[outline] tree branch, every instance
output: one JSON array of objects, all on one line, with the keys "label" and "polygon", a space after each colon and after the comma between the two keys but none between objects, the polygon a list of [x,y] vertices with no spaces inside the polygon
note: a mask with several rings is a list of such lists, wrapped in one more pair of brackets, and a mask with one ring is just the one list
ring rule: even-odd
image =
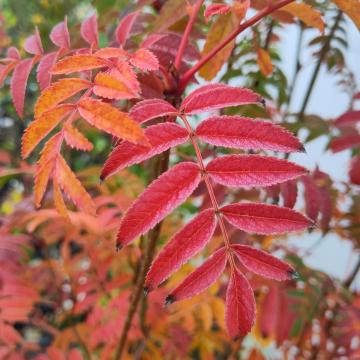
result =
[{"label": "tree branch", "polygon": [[184,74],[180,80],[179,87],[179,92],[183,91],[190,80],[197,71],[211,59],[239,34],[243,31],[256,23],[264,17],[296,0],[280,0],[278,3],[269,5],[260,11],[251,18],[242,24],[225,38],[220,44],[215,47],[207,54],[203,58]]}]

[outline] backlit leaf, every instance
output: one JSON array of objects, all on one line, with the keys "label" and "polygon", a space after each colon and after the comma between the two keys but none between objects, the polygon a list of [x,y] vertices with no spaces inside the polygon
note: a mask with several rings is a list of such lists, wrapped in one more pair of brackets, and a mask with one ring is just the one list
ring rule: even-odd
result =
[{"label": "backlit leaf", "polygon": [[290,180],[281,184],[281,193],[283,197],[284,201],[284,206],[289,208],[293,208],[295,205],[297,198],[297,182],[294,180]]},{"label": "backlit leaf", "polygon": [[194,219],[187,224],[172,237],[153,262],[147,275],[145,283],[145,287],[147,291],[151,291],[158,286],[204,247],[211,238],[214,232],[216,224],[216,217],[213,209],[207,209],[198,214]]},{"label": "backlit leaf", "polygon": [[121,247],[129,243],[139,236],[145,233],[152,228],[173,210],[188,198],[199,184],[201,177],[199,169],[197,164],[190,162],[184,162],[176,165],[151,183],[148,187],[138,198],[127,211],[121,222],[117,238],[117,246]]},{"label": "backlit leaf", "polygon": [[300,213],[288,208],[274,205],[255,203],[235,203],[222,207],[221,212],[227,221],[228,221],[234,226],[246,232],[260,234],[281,234],[292,231],[301,231],[313,225],[311,220]]},{"label": "backlit leaf", "polygon": [[349,111],[345,113],[338,118],[334,121],[334,124],[339,127],[353,126],[354,125],[358,122],[360,121],[360,110],[349,110]]},{"label": "backlit leaf", "polygon": [[273,71],[273,67],[271,58],[269,53],[265,49],[259,48],[257,51],[257,62],[261,72],[264,76],[269,76],[271,75]]},{"label": "backlit leaf", "polygon": [[298,165],[282,159],[257,155],[227,155],[213,160],[207,165],[206,169],[212,179],[218,183],[227,186],[268,186],[276,184],[299,177],[307,173],[306,169]]},{"label": "backlit leaf", "polygon": [[360,146],[360,134],[356,133],[352,133],[354,134],[344,135],[340,136],[332,139],[330,143],[330,148],[334,153],[338,152],[355,147]]},{"label": "backlit leaf", "polygon": [[[232,13],[227,13],[229,14],[219,15],[218,17],[212,25],[207,35],[206,41],[202,53],[203,56],[207,54],[220,43],[235,29],[237,25],[233,17]],[[233,40],[228,44],[213,57],[200,69],[199,74],[201,77],[208,81],[213,79],[217,74],[228,59],[234,46],[234,40]]]}]

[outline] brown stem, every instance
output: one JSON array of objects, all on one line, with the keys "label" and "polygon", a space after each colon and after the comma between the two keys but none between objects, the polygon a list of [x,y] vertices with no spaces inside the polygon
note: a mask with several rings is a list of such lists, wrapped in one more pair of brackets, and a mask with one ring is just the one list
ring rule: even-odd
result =
[{"label": "brown stem", "polygon": [[196,19],[204,0],[197,0],[197,1],[192,10],[192,12],[188,22],[181,40],[174,64],[175,68],[179,70],[181,63],[182,58],[192,29]]},{"label": "brown stem", "polygon": [[[126,343],[129,331],[135,314],[139,303],[143,294],[143,291],[146,275],[152,261],[155,251],[156,243],[160,233],[162,222],[156,225],[154,229],[150,230],[147,236],[146,246],[141,268],[137,280],[126,318],[116,350],[114,359],[117,360],[121,359]],[[153,177],[155,179],[168,169],[169,150],[158,156]]]},{"label": "brown stem", "polygon": [[211,59],[239,34],[246,29],[256,23],[264,17],[281,8],[294,1],[295,0],[280,0],[278,3],[269,5],[260,11],[251,18],[240,25],[231,33],[219,44],[215,47],[207,54],[201,59],[190,69],[186,72],[180,80],[179,87],[179,92],[183,92],[183,91],[190,80],[197,71]]}]

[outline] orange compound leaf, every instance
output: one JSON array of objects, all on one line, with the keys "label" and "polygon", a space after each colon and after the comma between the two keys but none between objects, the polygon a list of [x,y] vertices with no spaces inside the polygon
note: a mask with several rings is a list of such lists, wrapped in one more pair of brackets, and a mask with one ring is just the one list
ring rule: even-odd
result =
[{"label": "orange compound leaf", "polygon": [[91,83],[85,80],[77,78],[65,78],[67,79],[62,79],[53,84],[49,87],[45,89],[39,97],[35,105],[34,113],[36,118],[42,115],[46,111],[52,108],[61,102],[67,99],[81,91],[90,87]]},{"label": "orange compound leaf", "polygon": [[106,59],[113,58],[124,58],[126,59],[128,57],[128,53],[124,50],[122,48],[106,47],[108,48],[104,48],[100,49],[94,53],[95,56]]},{"label": "orange compound leaf", "polygon": [[116,76],[113,71],[111,73],[101,72],[97,74],[94,80],[94,85],[93,90],[94,94],[104,98],[120,100],[123,99],[130,99],[135,98],[139,96],[138,94],[133,92],[131,88],[130,88],[122,81],[120,76]]},{"label": "orange compound leaf", "polygon": [[153,71],[158,70],[159,66],[159,64],[158,60],[154,54],[150,51],[146,49],[142,48],[141,48],[131,55],[130,59],[130,63],[134,66],[138,68],[143,71]]},{"label": "orange compound leaf", "polygon": [[165,151],[172,147],[179,145],[187,141],[189,137],[188,131],[178,125],[171,123],[163,123],[161,124],[154,125],[145,129],[145,135],[149,142],[150,147],[135,144],[125,141],[116,146],[106,161],[101,174],[101,179],[104,179],[113,174],[127,167],[141,162]]},{"label": "orange compound leaf", "polygon": [[58,182],[57,177],[54,177],[53,184],[53,190],[54,204],[57,211],[63,218],[69,222],[70,222],[69,214],[68,214],[66,206],[63,199],[59,183]]},{"label": "orange compound leaf", "polygon": [[140,125],[133,120],[125,113],[119,110],[111,105],[98,100],[87,98],[82,100],[78,104],[78,109],[81,116],[92,125],[119,138],[132,142],[148,145],[148,142]]},{"label": "orange compound leaf", "polygon": [[37,145],[60,123],[67,114],[73,110],[73,106],[65,104],[66,105],[61,105],[51,110],[45,112],[39,117],[34,120],[27,128],[22,138],[22,156],[24,159],[27,158]]},{"label": "orange compound leaf", "polygon": [[297,277],[298,275],[294,268],[285,262],[264,251],[256,249],[250,246],[234,244],[232,248],[239,260],[247,269],[256,274],[264,277],[280,281],[289,280]]},{"label": "orange compound leaf", "polygon": [[193,256],[205,247],[205,246],[211,238],[215,230],[216,224],[216,217],[213,209],[208,209],[203,211],[187,224],[171,238],[166,246],[161,251],[152,264],[146,277],[145,286],[145,292],[151,291],[157,287],[184,264]]},{"label": "orange compound leaf", "polygon": [[173,210],[187,199],[192,193],[201,181],[201,175],[197,164],[190,162],[183,162],[176,165],[152,182],[149,186],[138,198],[127,211],[121,222],[117,237],[117,246],[119,249],[132,241],[139,236],[145,233],[161,221]]},{"label": "orange compound leaf", "polygon": [[251,329],[255,322],[256,306],[254,294],[250,284],[246,278],[238,269],[234,269],[231,274],[231,275],[226,294],[226,303],[225,320],[228,332],[231,338],[236,339],[247,334]]},{"label": "orange compound leaf", "polygon": [[60,186],[63,191],[68,195],[71,200],[78,208],[87,213],[92,215],[96,215],[96,211],[95,206],[92,199],[65,161],[61,155],[58,155],[56,162],[56,176]]},{"label": "orange compound leaf", "polygon": [[91,151],[93,148],[93,144],[80,132],[74,127],[73,126],[69,124],[65,124],[63,128],[64,134],[64,138],[67,144],[71,147],[79,150],[86,151]]},{"label": "orange compound leaf", "polygon": [[170,304],[174,302],[195,296],[209,287],[218,279],[225,269],[227,261],[226,248],[222,248],[218,250],[210,257],[199,267],[185,278],[166,298],[166,305]]},{"label": "orange compound leaf", "polygon": [[66,57],[58,62],[52,69],[51,73],[55,75],[67,74],[75,72],[79,72],[96,69],[104,67],[111,67],[112,64],[107,60],[93,55],[75,55]]},{"label": "orange compound leaf", "polygon": [[292,231],[299,231],[304,230],[314,225],[313,221],[300,213],[289,208],[266,204],[258,203],[235,203],[221,207],[221,212],[227,221],[237,228],[246,232],[266,235],[286,233]]},{"label": "orange compound leaf", "polygon": [[35,205],[39,207],[42,199],[46,190],[49,179],[52,174],[55,167],[56,159],[59,153],[62,142],[62,134],[58,133],[48,140],[43,149],[37,164],[35,175],[34,193],[34,197]]}]

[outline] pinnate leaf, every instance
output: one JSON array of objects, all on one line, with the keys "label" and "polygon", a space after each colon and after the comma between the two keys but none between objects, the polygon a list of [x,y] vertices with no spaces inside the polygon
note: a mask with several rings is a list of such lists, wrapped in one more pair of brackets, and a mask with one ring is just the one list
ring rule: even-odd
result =
[{"label": "pinnate leaf", "polygon": [[34,59],[26,59],[21,61],[15,66],[12,78],[11,79],[11,92],[14,105],[17,112],[21,119],[23,116],[24,103],[26,87],[29,75],[34,64]]},{"label": "pinnate leaf", "polygon": [[242,273],[236,269],[231,274],[230,280],[227,288],[226,297],[226,303],[225,320],[228,332],[231,338],[236,339],[247,334],[251,329],[255,322],[256,304],[252,288],[248,281]]},{"label": "pinnate leaf", "polygon": [[259,68],[261,72],[264,76],[269,76],[272,74],[273,70],[273,66],[271,58],[269,53],[267,50],[260,48],[257,51],[257,61]]},{"label": "pinnate leaf", "polygon": [[93,14],[93,15],[87,18],[82,22],[80,32],[82,37],[89,45],[93,47],[97,47],[98,45],[98,37],[99,39],[98,32],[98,27],[96,14]]},{"label": "pinnate leaf", "polygon": [[207,209],[198,214],[194,219],[187,224],[173,236],[159,254],[152,264],[146,278],[145,285],[146,291],[150,291],[154,289],[176,271],[192,257],[202,249],[203,249],[213,235],[216,225],[216,217],[213,209]]},{"label": "pinnate leaf", "polygon": [[82,100],[78,104],[78,109],[81,116],[92,125],[115,136],[128,141],[138,143],[147,144],[147,141],[143,131],[140,126],[127,115],[111,105],[98,100],[87,98]]},{"label": "pinnate leaf", "polygon": [[291,209],[274,205],[255,203],[236,203],[222,207],[221,212],[224,216],[226,220],[239,229],[251,233],[262,234],[266,235],[271,234],[281,234],[292,231],[300,231],[314,225],[312,221],[300,213]]},{"label": "pinnate leaf", "polygon": [[66,57],[58,62],[52,69],[52,74],[60,75],[61,74],[67,74],[75,72],[80,72],[88,70],[99,69],[97,68],[107,67],[111,65],[108,60],[98,57],[94,55],[74,55]]},{"label": "pinnate leaf", "polygon": [[93,91],[96,95],[106,98],[119,100],[122,99],[129,99],[138,97],[138,94],[133,92],[131,88],[130,88],[123,82],[119,76],[116,76],[117,70],[108,73],[104,72],[99,72],[96,76],[94,80],[94,84]]},{"label": "pinnate leaf", "polygon": [[179,145],[187,141],[189,137],[188,132],[183,128],[178,125],[171,123],[163,123],[148,127],[144,132],[150,146],[145,146],[129,143],[131,142],[123,142],[116,146],[115,148],[109,156],[105,164],[101,174],[101,179],[104,179],[118,171],[119,171],[128,166],[139,163],[153,156],[161,153],[172,147]]},{"label": "pinnate leaf", "polygon": [[188,198],[199,184],[201,177],[199,169],[197,164],[190,162],[183,162],[173,167],[150,184],[148,188],[144,191],[128,210],[121,221],[120,227],[117,238],[117,246],[121,247],[129,243],[139,236],[145,233],[152,228],[158,223],[174,209]]},{"label": "pinnate leaf", "polygon": [[121,46],[125,46],[126,42],[129,37],[132,28],[139,13],[140,12],[136,11],[126,15],[120,22],[115,31],[116,39]]},{"label": "pinnate leaf", "polygon": [[360,134],[356,133],[352,133],[354,134],[344,135],[340,136],[333,139],[332,140],[330,144],[330,148],[334,153],[338,152],[355,147],[360,146]]},{"label": "pinnate leaf", "polygon": [[155,55],[150,51],[146,49],[142,48],[138,50],[131,56],[130,61],[131,64],[136,67],[143,71],[154,71],[158,69],[159,67],[159,63]]},{"label": "pinnate leaf", "polygon": [[233,87],[222,84],[212,84],[210,85],[206,85],[199,88],[194,91],[185,98],[181,106],[181,110],[188,114],[193,114],[234,106],[262,103],[263,101],[261,97],[257,94],[248,89]]},{"label": "pinnate leaf", "polygon": [[352,126],[356,124],[356,123],[360,121],[360,110],[349,110],[349,111],[345,113],[339,117],[334,121],[334,124],[339,127],[343,127]]},{"label": "pinnate leaf", "polygon": [[227,186],[269,186],[289,180],[294,179],[307,173],[306,169],[298,165],[282,159],[257,155],[227,155],[213,160],[207,165],[206,169],[212,179],[218,183]]},{"label": "pinnate leaf", "polygon": [[92,199],[65,161],[60,154],[56,160],[56,176],[58,181],[61,188],[69,197],[76,206],[83,211],[94,216],[96,212],[95,207]]},{"label": "pinnate leaf", "polygon": [[80,132],[74,127],[73,126],[69,124],[65,124],[63,128],[64,136],[64,138],[67,144],[71,147],[79,150],[86,151],[90,151],[94,148],[93,147],[92,143]]},{"label": "pinnate leaf", "polygon": [[294,268],[285,262],[279,259],[264,251],[256,249],[250,246],[236,244],[231,246],[239,260],[247,269],[256,274],[264,277],[280,281],[289,280],[295,277],[297,273],[295,272]]},{"label": "pinnate leaf", "polygon": [[256,150],[261,149],[285,152],[302,151],[303,147],[299,140],[291,133],[282,127],[265,120],[247,118],[238,116],[214,116],[201,122],[196,131],[197,136],[203,141],[214,145],[242,149],[252,149]]},{"label": "pinnate leaf", "polygon": [[52,108],[61,102],[67,99],[81,91],[90,87],[91,83],[85,80],[77,78],[66,78],[60,80],[53,84],[49,87],[45,89],[39,97],[35,105],[34,113],[36,118],[42,115],[46,111]]},{"label": "pinnate leaf", "polygon": [[203,264],[190,274],[168,295],[166,299],[166,303],[169,304],[181,300],[192,297],[198,294],[206,289],[214,283],[220,276],[224,272],[227,261],[226,250],[225,248],[221,248],[209,257]]},{"label": "pinnate leaf", "polygon": [[316,182],[314,180],[311,176],[303,176],[301,179],[304,185],[304,189],[305,207],[307,216],[311,219],[315,221],[316,221],[317,218],[319,213],[320,207],[320,201],[321,201],[319,189],[317,186]]},{"label": "pinnate leaf", "polygon": [[28,157],[33,150],[39,143],[43,139],[48,135],[73,108],[71,105],[65,105],[61,105],[49,111],[43,113],[30,124],[26,130],[22,138],[22,156],[24,159]]},{"label": "pinnate leaf", "polygon": [[50,34],[50,38],[53,43],[60,48],[66,49],[70,48],[70,37],[67,25],[67,19],[66,16],[64,21],[59,23],[53,27]]},{"label": "pinnate leaf", "polygon": [[35,175],[34,194],[34,201],[36,206],[39,207],[42,199],[46,190],[49,179],[53,172],[55,165],[56,159],[59,153],[62,141],[62,137],[61,133],[57,133],[57,134],[47,141],[42,151],[39,159],[37,163]]},{"label": "pinnate leaf", "polygon": [[130,112],[130,117],[140,124],[155,118],[172,115],[177,115],[178,111],[171,104],[164,100],[160,99],[148,99],[139,102],[134,106],[132,108]]}]

